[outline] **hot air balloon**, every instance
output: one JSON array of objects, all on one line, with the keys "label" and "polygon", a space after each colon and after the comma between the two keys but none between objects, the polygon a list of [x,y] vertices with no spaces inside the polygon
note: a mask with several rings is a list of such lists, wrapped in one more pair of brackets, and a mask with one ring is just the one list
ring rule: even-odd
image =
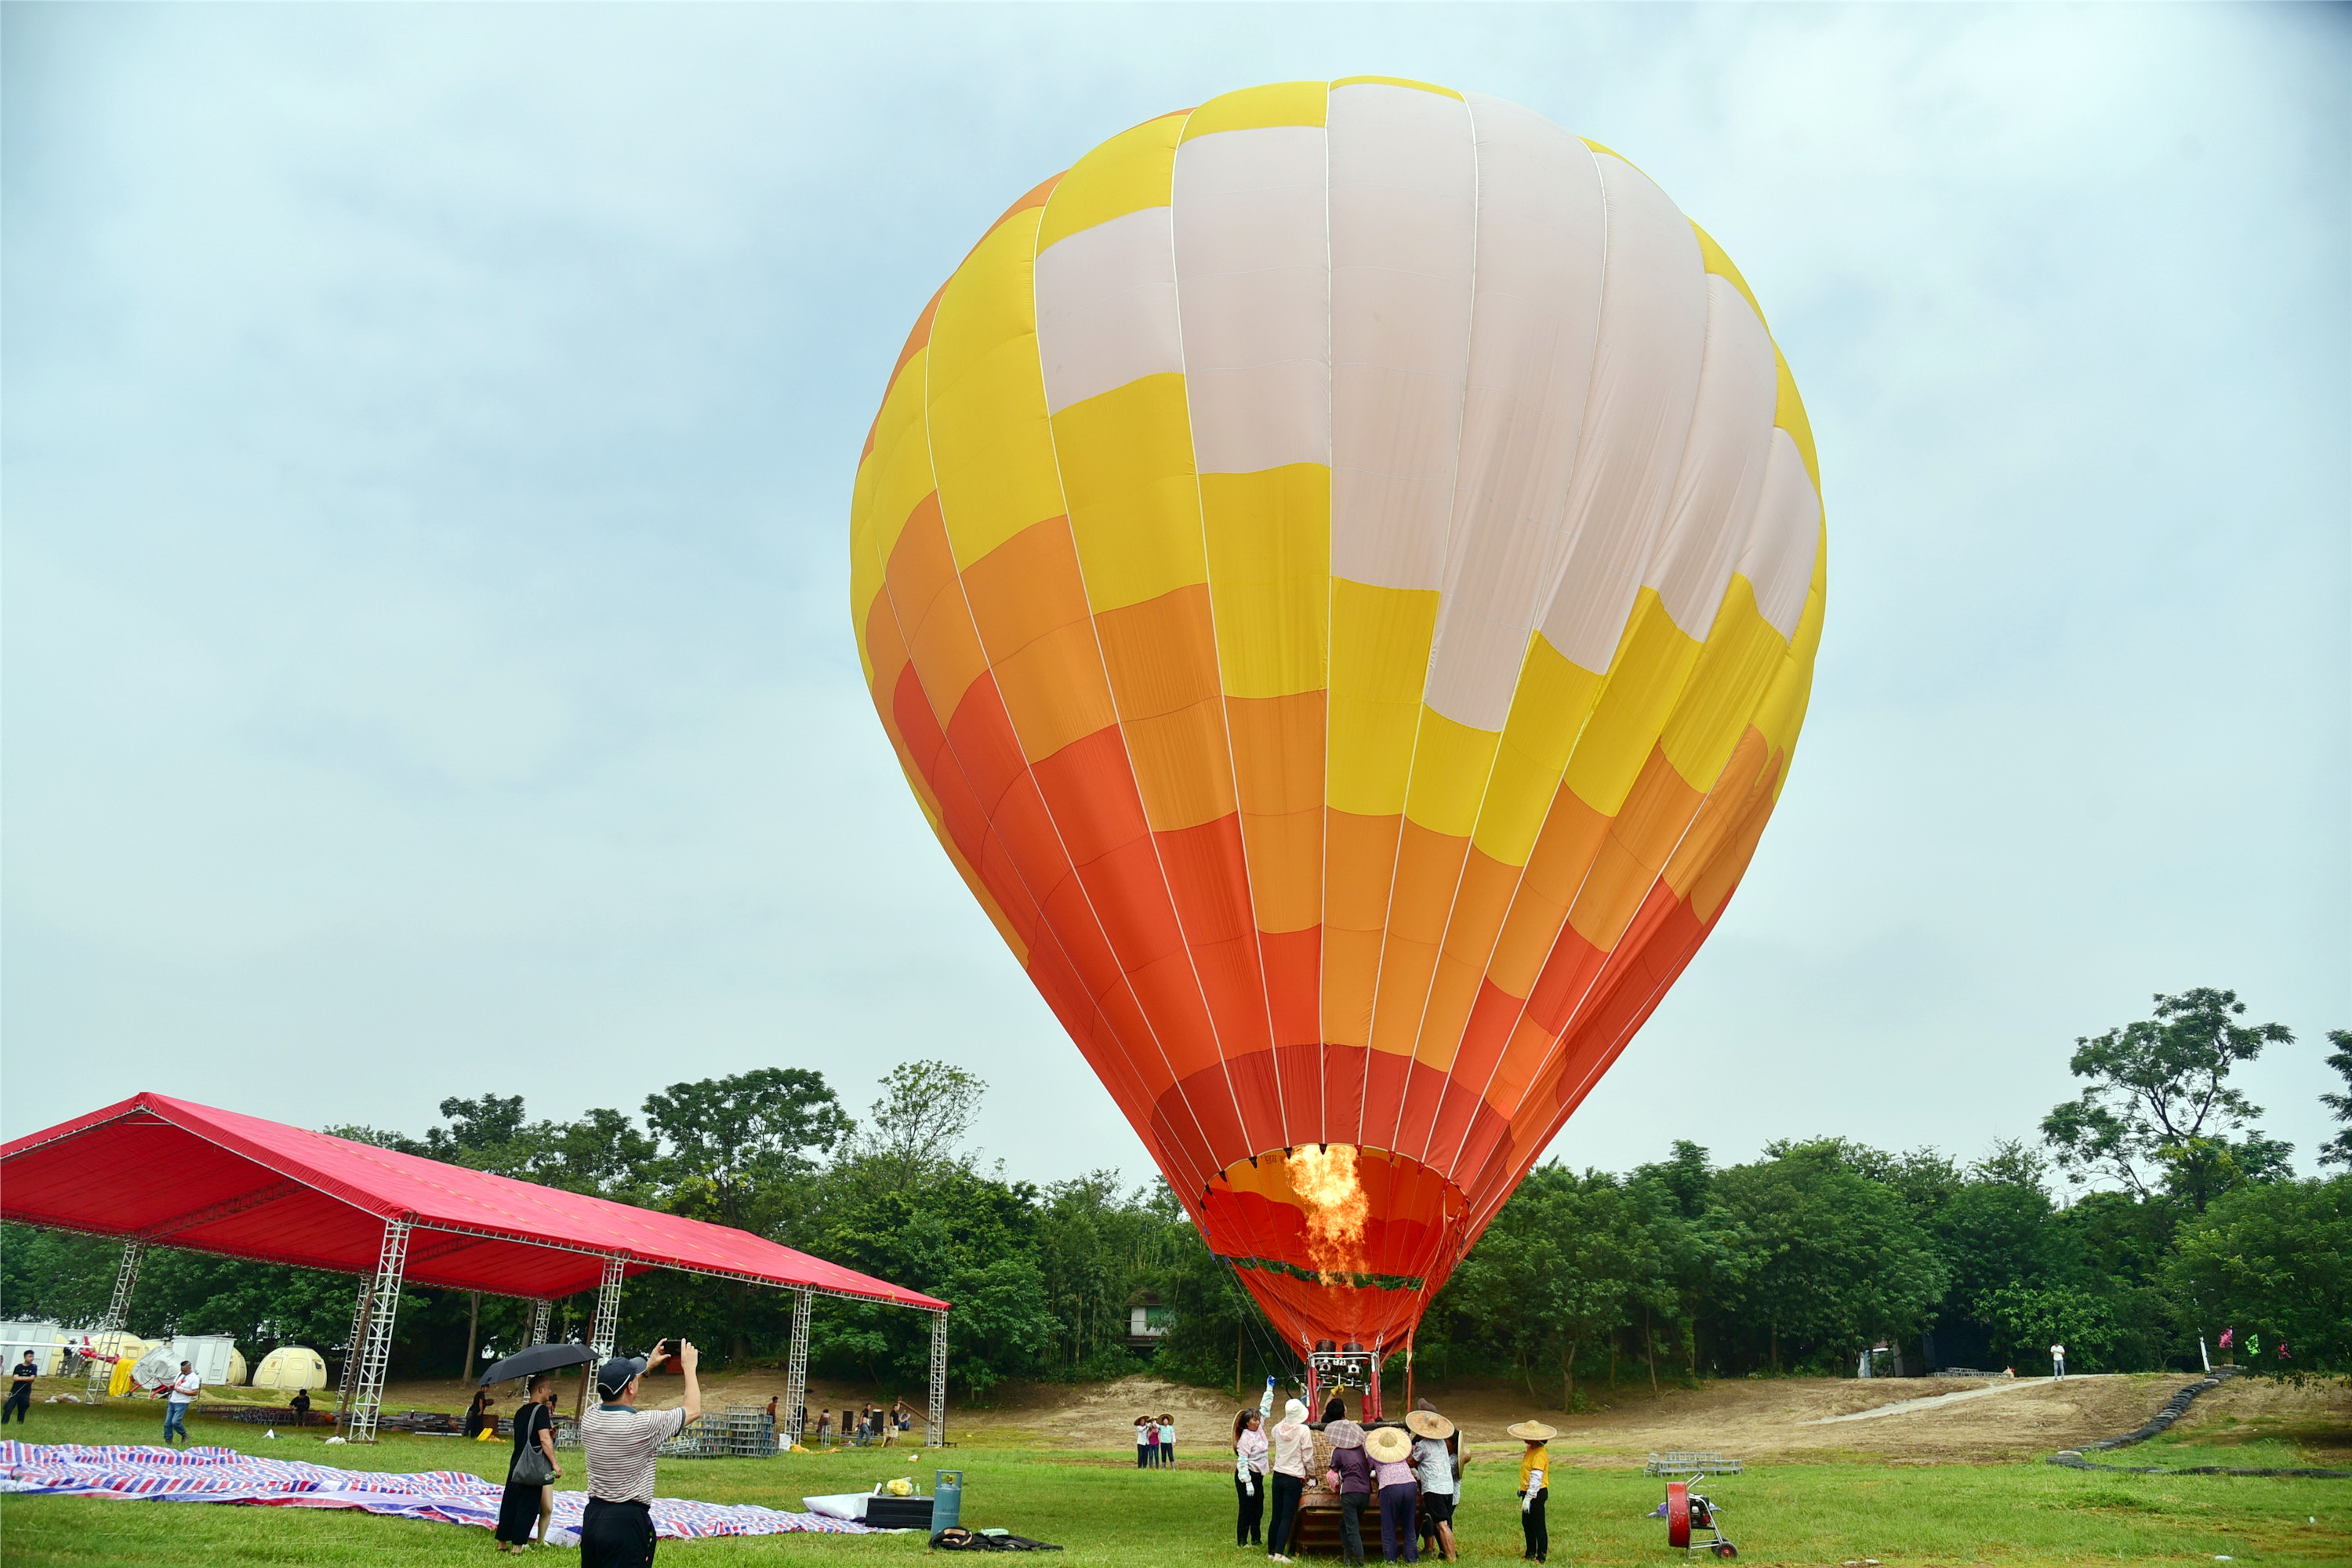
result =
[{"label": "hot air balloon", "polygon": [[1254,87],[1136,125],[1013,203],[920,313],[891,374],[857,471],[851,525],[853,614],[871,695],[911,789],[948,857],[1201,1228],[1300,1354],[1328,1342],[1388,1353],[1720,920],[1781,789],[1805,709],[1824,604],[1823,527],[1814,443],[1791,376],[1738,269],[1632,162],[1511,103],[1411,80],[1358,78]]}]

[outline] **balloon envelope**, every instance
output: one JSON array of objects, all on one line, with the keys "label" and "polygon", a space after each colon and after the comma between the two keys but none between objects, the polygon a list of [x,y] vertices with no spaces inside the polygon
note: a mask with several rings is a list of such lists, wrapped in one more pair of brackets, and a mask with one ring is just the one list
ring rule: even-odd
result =
[{"label": "balloon envelope", "polygon": [[1720,248],[1628,161],[1507,102],[1386,78],[1255,87],[1135,126],[1013,205],[920,313],[860,460],[852,515],[853,612],[870,690],[911,789],[968,886],[1203,1230],[1288,1335],[1393,1344],[1719,921],[1778,796],[1803,715],[1823,607],[1822,525],[1816,460],[1801,402],[1747,285]]}]

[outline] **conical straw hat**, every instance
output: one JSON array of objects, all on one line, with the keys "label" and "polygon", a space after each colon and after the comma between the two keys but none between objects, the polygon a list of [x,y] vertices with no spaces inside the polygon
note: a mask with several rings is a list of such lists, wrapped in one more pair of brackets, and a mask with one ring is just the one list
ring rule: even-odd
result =
[{"label": "conical straw hat", "polygon": [[1414,1410],[1403,1417],[1406,1426],[1413,1434],[1429,1439],[1441,1441],[1454,1435],[1455,1427],[1451,1421],[1433,1411]]},{"label": "conical straw hat", "polygon": [[1403,1428],[1393,1426],[1381,1426],[1366,1435],[1364,1447],[1369,1457],[1380,1463],[1392,1463],[1403,1460],[1411,1452],[1411,1438]]},{"label": "conical straw hat", "polygon": [[1528,1441],[1546,1442],[1558,1435],[1556,1428],[1538,1421],[1530,1420],[1508,1426],[1506,1430],[1509,1436]]}]

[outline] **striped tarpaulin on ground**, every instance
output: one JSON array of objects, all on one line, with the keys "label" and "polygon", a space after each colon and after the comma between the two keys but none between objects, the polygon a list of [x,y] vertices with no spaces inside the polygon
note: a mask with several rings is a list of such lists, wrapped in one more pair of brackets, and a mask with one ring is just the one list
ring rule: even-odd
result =
[{"label": "striped tarpaulin on ground", "polygon": [[[151,1447],[29,1444],[0,1441],[0,1492],[355,1510],[398,1517],[489,1528],[497,1521],[502,1487],[478,1476],[459,1471],[383,1472],[344,1470],[302,1461],[263,1458],[213,1446],[174,1450]],[[867,1533],[862,1523],[749,1505],[719,1505],[678,1499],[656,1499],[652,1514],[660,1538],[687,1539],[809,1532]],[[559,1490],[548,1540],[575,1545],[586,1493]]]}]

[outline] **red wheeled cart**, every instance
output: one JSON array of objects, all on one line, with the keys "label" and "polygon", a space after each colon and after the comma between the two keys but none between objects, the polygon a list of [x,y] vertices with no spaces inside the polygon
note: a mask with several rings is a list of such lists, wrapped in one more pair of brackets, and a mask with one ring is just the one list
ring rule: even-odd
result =
[{"label": "red wheeled cart", "polygon": [[[1728,1560],[1737,1556],[1737,1547],[1721,1531],[1717,1518],[1718,1509],[1703,1495],[1693,1494],[1686,1481],[1675,1481],[1668,1483],[1666,1501],[1662,1510],[1667,1521],[1669,1546],[1689,1552],[1707,1550],[1719,1558]],[[1704,1531],[1710,1539],[1695,1542],[1694,1531]]]}]

